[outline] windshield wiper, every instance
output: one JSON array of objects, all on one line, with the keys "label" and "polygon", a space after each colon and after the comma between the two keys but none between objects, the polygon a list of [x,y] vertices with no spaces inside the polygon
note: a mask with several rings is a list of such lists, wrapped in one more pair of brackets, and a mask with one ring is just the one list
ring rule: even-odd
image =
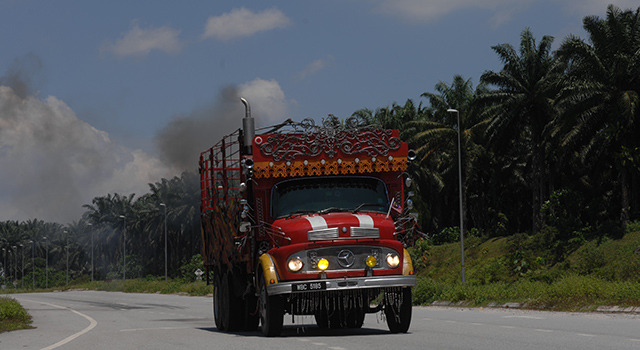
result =
[{"label": "windshield wiper", "polygon": [[356,213],[361,209],[366,206],[373,206],[381,208],[385,207],[384,206],[378,203],[363,203],[359,205],[351,212],[355,214]]},{"label": "windshield wiper", "polygon": [[348,209],[335,207],[331,207],[320,210],[316,213],[321,214],[326,214],[332,212],[345,211],[349,211]]}]

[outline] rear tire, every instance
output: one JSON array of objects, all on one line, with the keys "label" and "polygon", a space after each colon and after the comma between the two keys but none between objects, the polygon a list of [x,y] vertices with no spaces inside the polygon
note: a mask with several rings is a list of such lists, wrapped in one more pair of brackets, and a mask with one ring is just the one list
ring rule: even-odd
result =
[{"label": "rear tire", "polygon": [[228,317],[229,308],[224,305],[229,305],[228,292],[224,290],[225,286],[222,278],[221,273],[215,273],[214,276],[213,309],[214,319],[217,328],[221,331],[227,331],[229,324],[229,315]]},{"label": "rear tire", "polygon": [[235,295],[233,284],[231,280],[232,275],[225,273],[214,275],[214,289],[213,304],[214,318],[216,325],[219,330],[232,332],[242,330],[244,325],[245,318],[244,311],[244,304],[242,299]]},{"label": "rear tire", "polygon": [[384,311],[389,330],[393,333],[406,333],[408,330],[411,322],[412,306],[412,291],[410,287],[405,287],[399,292],[391,292],[384,297],[391,299],[401,299],[399,305],[392,303],[385,304]]},{"label": "rear tire", "polygon": [[280,336],[283,326],[284,309],[283,308],[282,298],[278,295],[274,296],[269,296],[267,293],[266,284],[262,276],[258,276],[259,282],[259,303],[260,301],[259,310],[262,334],[268,337]]}]

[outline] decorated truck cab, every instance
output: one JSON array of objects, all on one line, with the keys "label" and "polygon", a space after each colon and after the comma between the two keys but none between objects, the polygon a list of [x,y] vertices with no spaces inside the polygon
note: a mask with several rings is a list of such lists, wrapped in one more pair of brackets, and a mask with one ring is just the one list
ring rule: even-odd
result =
[{"label": "decorated truck cab", "polygon": [[415,155],[399,137],[397,130],[386,130],[363,123],[353,116],[342,123],[331,117],[318,126],[309,118],[300,123],[289,121],[255,132],[248,102],[243,99],[246,109],[243,127],[201,154],[200,160],[203,256],[207,270],[213,271],[214,296],[213,304],[215,324],[223,331],[255,330],[260,323],[263,335],[276,336],[282,332],[284,315],[313,315],[319,328],[361,327],[366,313],[382,312],[391,332],[407,332],[411,319],[411,289],[416,283],[411,260],[404,243],[413,232],[415,220],[405,212],[405,184],[411,183],[404,170]]}]

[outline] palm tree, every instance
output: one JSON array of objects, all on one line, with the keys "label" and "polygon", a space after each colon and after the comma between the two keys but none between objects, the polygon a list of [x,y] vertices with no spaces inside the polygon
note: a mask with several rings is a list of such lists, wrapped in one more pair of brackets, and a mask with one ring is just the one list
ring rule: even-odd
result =
[{"label": "palm tree", "polygon": [[499,151],[503,152],[513,146],[519,146],[527,154],[528,178],[531,185],[532,197],[531,207],[532,211],[532,227],[535,232],[541,227],[540,212],[541,205],[548,195],[545,190],[548,185],[549,169],[547,154],[551,140],[551,130],[557,114],[555,100],[561,88],[562,65],[551,53],[552,36],[544,36],[537,46],[533,35],[528,28],[521,33],[520,49],[518,53],[510,44],[503,44],[491,47],[505,65],[500,72],[486,71],[481,77],[481,82],[497,88],[487,91],[480,96],[479,101],[488,105],[482,116],[492,119],[487,128],[488,141]]},{"label": "palm tree", "polygon": [[[455,75],[451,86],[444,82],[440,82],[435,85],[436,93],[425,92],[421,95],[429,100],[430,106],[427,111],[428,118],[421,120],[415,120],[407,124],[406,133],[410,135],[409,141],[411,145],[415,147],[424,176],[437,192],[443,190],[447,184],[451,184],[449,188],[457,190],[457,186],[451,186],[457,183],[457,129],[461,127],[461,154],[463,161],[463,192],[466,196],[463,200],[463,216],[466,220],[467,206],[466,191],[470,174],[476,154],[482,151],[481,140],[487,121],[478,119],[478,114],[472,103],[477,93],[485,90],[481,87],[474,90],[471,80]],[[460,114],[460,126],[458,122],[456,116],[446,111],[452,108],[458,110]],[[451,195],[452,199],[458,197]],[[453,195],[453,190],[448,192]]]},{"label": "palm tree", "polygon": [[565,111],[563,128],[564,134],[563,145],[579,151],[583,164],[599,159],[601,164],[613,164],[612,171],[617,174],[620,203],[620,221],[624,226],[630,221],[630,208],[631,182],[640,175],[640,136],[640,124],[638,120],[640,114],[640,9],[623,11],[611,4],[604,19],[594,16],[584,17],[583,26],[589,36],[589,43],[575,36],[569,36],[562,44],[558,52],[560,59],[568,65],[567,71],[572,83],[563,91],[561,105]]}]

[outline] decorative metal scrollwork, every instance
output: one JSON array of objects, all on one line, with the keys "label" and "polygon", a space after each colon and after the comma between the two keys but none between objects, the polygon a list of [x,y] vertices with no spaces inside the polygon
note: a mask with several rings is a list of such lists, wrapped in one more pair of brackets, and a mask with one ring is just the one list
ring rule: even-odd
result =
[{"label": "decorative metal scrollwork", "polygon": [[290,130],[281,130],[277,133],[268,137],[260,147],[261,154],[272,157],[274,161],[293,160],[299,157],[314,157],[324,153],[331,159],[339,153],[346,155],[387,156],[389,152],[400,148],[401,142],[399,138],[392,136],[392,131],[383,129],[378,125],[368,125],[365,120],[357,116],[351,116],[342,123],[334,116],[330,115],[328,119],[323,119],[322,126],[315,125],[313,119],[305,119],[299,123],[289,123]]}]

